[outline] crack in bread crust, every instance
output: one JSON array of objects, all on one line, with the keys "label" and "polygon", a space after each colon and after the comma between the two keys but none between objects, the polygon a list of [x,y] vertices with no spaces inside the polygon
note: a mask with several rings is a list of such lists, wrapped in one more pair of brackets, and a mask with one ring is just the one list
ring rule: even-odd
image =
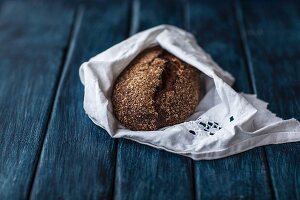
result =
[{"label": "crack in bread crust", "polygon": [[132,130],[156,130],[162,127],[173,125],[182,122],[193,113],[195,108],[198,104],[204,93],[204,86],[201,80],[200,71],[185,63],[161,48],[162,47],[154,47],[145,50],[138,55],[125,69],[119,76],[116,81],[113,89],[112,98],[114,113],[118,120],[126,127]]}]

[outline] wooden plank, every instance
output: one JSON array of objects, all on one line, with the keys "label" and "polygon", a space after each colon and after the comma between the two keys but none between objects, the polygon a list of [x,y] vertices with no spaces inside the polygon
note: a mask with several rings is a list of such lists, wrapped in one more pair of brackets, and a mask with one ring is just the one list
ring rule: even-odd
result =
[{"label": "wooden plank", "polygon": [[127,1],[120,2],[108,3],[99,4],[97,7],[85,8],[80,8],[78,12],[78,24],[73,39],[73,44],[69,53],[62,79],[59,86],[58,95],[56,96],[54,108],[42,151],[41,157],[31,194],[31,199],[111,199],[113,190],[115,166],[116,142],[108,136],[107,132],[93,124],[83,110],[83,99],[84,89],[79,79],[78,70],[82,62],[86,61],[91,57],[117,43],[124,39],[128,35],[127,16],[128,12]]},{"label": "wooden plank", "polygon": [[73,17],[73,10],[57,7],[47,6],[43,4],[39,4],[7,2],[2,5],[0,20],[0,128],[0,199],[22,199],[27,198],[28,194],[39,155],[41,146],[53,101],[59,77],[61,73],[61,63],[64,56],[64,48],[66,48]]},{"label": "wooden plank", "polygon": [[[195,181],[196,199],[272,199],[272,192],[263,148],[255,148],[255,149],[236,155],[221,159],[209,161],[199,161],[195,162]],[[195,1],[191,1],[187,7],[188,13],[188,19],[190,30],[196,37],[199,43],[207,52],[211,54],[214,60],[223,68],[233,74],[236,79],[235,90],[246,92],[252,92],[246,64],[243,58],[243,51],[234,11],[234,2],[229,2]]]},{"label": "wooden plank", "polygon": [[[194,195],[193,186],[193,175],[192,160],[184,157],[162,151],[124,139],[119,139],[116,171],[115,194],[115,199],[192,199]],[[164,23],[173,24],[182,27],[184,23],[184,17],[182,1],[171,1],[162,0],[160,1],[134,1],[133,6],[133,16],[131,33],[142,30]]]},{"label": "wooden plank", "polygon": [[[258,7],[256,3],[250,2],[243,3],[241,13],[243,13],[244,30],[246,34],[246,47],[249,52],[248,61],[251,68],[251,74],[258,97],[269,102],[269,109],[285,119],[294,117],[300,121],[300,69],[300,44],[300,10],[299,3],[289,1],[284,3],[280,2],[262,2]],[[270,145],[266,147],[267,158],[270,168],[272,181],[276,199],[300,199],[300,142],[277,145]]]}]

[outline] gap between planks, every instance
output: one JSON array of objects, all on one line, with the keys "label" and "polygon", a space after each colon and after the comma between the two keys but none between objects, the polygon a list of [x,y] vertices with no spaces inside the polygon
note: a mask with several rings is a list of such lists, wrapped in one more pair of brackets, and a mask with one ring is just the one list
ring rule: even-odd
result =
[{"label": "gap between planks", "polygon": [[38,169],[38,168],[40,161],[41,155],[48,129],[48,127],[52,119],[52,114],[55,109],[57,103],[58,91],[60,91],[61,86],[65,76],[66,76],[66,71],[67,67],[70,63],[76,44],[76,39],[77,39],[81,24],[84,11],[84,8],[81,4],[77,9],[74,15],[73,20],[69,34],[68,38],[67,47],[64,51],[59,71],[57,77],[58,75],[54,88],[55,93],[53,95],[50,102],[51,102],[49,107],[48,109],[50,113],[49,113],[46,126],[42,132],[43,133],[42,140],[41,144],[38,150],[36,164],[35,164],[31,180],[30,179],[29,187],[30,191],[25,199],[32,199],[32,190]]},{"label": "gap between planks", "polygon": [[[242,46],[244,57],[245,62],[248,70],[247,73],[249,77],[251,89],[254,94],[257,94],[256,82],[254,74],[253,63],[252,64],[251,54],[248,43],[247,35],[244,22],[243,13],[240,3],[240,1],[235,1],[235,7],[234,5],[236,20],[237,20],[238,28],[240,36]],[[276,195],[275,194],[273,180],[271,175],[270,168],[265,146],[263,146],[263,162],[265,166],[266,173],[268,177],[267,181],[269,185],[271,192],[272,199],[276,199]]]},{"label": "gap between planks", "polygon": [[[188,31],[192,30],[191,29],[190,24],[190,10],[189,8],[190,0],[182,0],[182,2],[184,6],[184,16],[184,28]],[[196,171],[195,164],[195,160],[192,159],[191,163],[192,179],[193,200],[195,200],[197,195],[196,192],[196,176],[195,178]]]},{"label": "gap between planks", "polygon": [[[129,3],[127,17],[127,24],[126,37],[127,37],[133,34],[131,33],[136,30],[138,25],[138,21],[133,17],[140,14],[139,13],[138,7],[139,9],[139,4],[133,2],[133,0],[130,0]],[[112,184],[112,186],[110,198],[111,200],[116,199],[115,197],[116,179],[117,166],[118,156],[118,149],[119,139],[116,139],[115,137],[114,152],[114,171],[113,176],[114,184]]]}]

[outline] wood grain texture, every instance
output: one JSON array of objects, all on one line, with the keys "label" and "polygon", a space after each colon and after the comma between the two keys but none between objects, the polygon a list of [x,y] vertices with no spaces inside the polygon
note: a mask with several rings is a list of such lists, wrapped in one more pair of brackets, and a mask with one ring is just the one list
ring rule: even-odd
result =
[{"label": "wood grain texture", "polygon": [[[254,81],[253,83],[259,98],[269,102],[269,109],[285,119],[292,118],[300,119],[300,22],[300,8],[299,3],[288,1],[283,4],[280,2],[268,2],[260,3],[259,8],[256,4],[257,2],[248,1],[243,3],[240,8],[243,15],[244,29],[246,36],[246,46],[249,52],[249,56],[248,61],[252,71],[251,75]],[[271,145],[266,147],[266,151],[271,173],[272,183],[274,187],[275,195],[276,199],[300,199],[300,142],[277,145]]]},{"label": "wood grain texture", "polygon": [[61,63],[67,43],[73,17],[73,11],[59,7],[46,6],[41,4],[7,2],[2,5],[0,20],[0,133],[0,199],[23,199],[27,197],[38,158],[51,107],[53,103],[53,99],[57,85],[58,77],[60,73]]},{"label": "wood grain texture", "polygon": [[82,63],[98,53],[125,39],[128,33],[127,20],[128,8],[125,0],[121,3],[100,4],[95,8],[81,8],[78,12],[77,28],[78,32],[73,38],[74,42],[73,51],[68,54],[66,64],[55,101],[55,104],[48,130],[46,134],[45,140],[36,176],[31,194],[31,199],[110,199],[112,195],[114,182],[116,141],[110,138],[106,131],[93,124],[83,110],[83,98],[84,90],[79,78],[78,69]]},{"label": "wood grain texture", "polygon": [[[300,199],[300,143],[293,143],[256,148],[247,152],[217,160],[193,162],[191,159],[162,151],[124,139],[112,140],[105,131],[92,123],[86,115],[82,107],[84,91],[78,76],[78,69],[81,63],[100,52],[125,39],[128,35],[162,23],[173,24],[191,31],[196,37],[200,45],[225,69],[232,73],[236,79],[235,89],[244,92],[256,92],[260,98],[270,102],[270,109],[285,119],[293,117],[300,120],[300,46],[300,5],[295,2],[275,2],[243,1],[235,7],[234,1],[204,1],[164,0],[156,1],[134,0],[131,9],[129,2],[97,0],[56,1],[55,5],[50,6],[50,0],[29,0],[25,3],[0,0],[0,199],[90,199],[274,199]],[[68,6],[83,3],[88,6],[79,9],[74,20],[75,9]],[[68,39],[71,35],[70,47]],[[74,23],[72,35],[72,22]]]},{"label": "wood grain texture", "polygon": [[[114,198],[119,199],[192,199],[194,195],[193,186],[193,175],[192,160],[190,159],[163,151],[158,150],[154,148],[139,144],[135,142],[123,139],[119,139],[116,169],[115,194]],[[131,33],[142,30],[165,23],[172,24],[182,27],[184,23],[184,13],[182,1],[169,1],[164,0],[160,1],[133,1],[133,15]]]},{"label": "wood grain texture", "polygon": [[[255,148],[255,149],[236,155],[221,159],[209,161],[196,161],[195,164],[196,199],[272,199],[272,192],[268,175],[268,170],[263,150],[263,148]],[[247,67],[243,57],[244,56],[236,19],[234,9],[234,3],[222,2],[217,3],[210,1],[190,1],[187,8],[188,12],[188,21],[190,31],[195,35],[198,42],[212,57],[221,67],[233,74],[236,79],[234,88],[239,91],[248,92],[252,92]]]}]

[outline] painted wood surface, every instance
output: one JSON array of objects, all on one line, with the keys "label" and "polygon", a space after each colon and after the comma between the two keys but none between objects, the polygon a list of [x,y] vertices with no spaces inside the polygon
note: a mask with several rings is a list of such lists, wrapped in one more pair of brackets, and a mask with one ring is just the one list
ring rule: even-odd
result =
[{"label": "painted wood surface", "polygon": [[[209,161],[196,161],[195,164],[196,199],[272,199],[272,193],[270,187],[270,181],[268,177],[268,169],[266,164],[266,160],[263,148],[256,148],[254,149],[231,157]],[[228,2],[220,3],[216,4],[211,1],[202,2],[196,1],[190,1],[187,9],[188,13],[189,30],[194,34],[198,42],[213,58],[220,66],[234,75],[236,82],[234,88],[239,91],[250,93],[252,92],[251,83],[248,75],[248,71],[244,56],[241,39],[238,28],[238,24],[236,19],[234,3],[228,4]]]},{"label": "painted wood surface", "polygon": [[[246,46],[249,53],[248,61],[251,68],[251,74],[253,81],[254,87],[258,95],[258,97],[269,102],[269,109],[284,119],[293,118],[300,119],[300,37],[300,6],[290,1],[284,3],[278,2],[268,2],[260,3],[259,7],[255,6],[257,2],[243,2],[241,8],[243,14],[244,28],[246,35]],[[277,145],[270,145],[266,147],[267,158],[270,168],[272,182],[274,189],[276,199],[300,199],[300,142]]]},{"label": "painted wood surface", "polygon": [[59,7],[45,6],[41,4],[6,2],[1,6],[0,17],[0,199],[23,199],[27,197],[30,190],[33,177],[38,159],[43,137],[46,130],[50,112],[52,111],[53,100],[57,87],[58,78],[61,71],[61,61],[64,56],[64,50],[67,46],[69,32],[70,32],[73,15],[73,11]]},{"label": "painted wood surface", "polygon": [[191,199],[300,199],[300,143],[293,143],[256,148],[247,152],[214,161],[193,161],[187,158],[162,151],[124,139],[115,140],[110,138],[105,131],[92,123],[86,115],[82,107],[84,91],[78,76],[78,69],[81,63],[138,31],[163,23],[173,24],[188,30],[195,34],[199,44],[225,69],[232,73],[236,79],[235,89],[244,92],[257,93],[260,98],[270,102],[270,109],[281,117],[300,119],[299,93],[300,77],[299,66],[300,5],[290,1],[283,4],[279,2],[239,1],[210,1],[182,0],[170,1],[166,0],[154,1],[139,0],[117,1],[59,1],[51,5],[48,0],[19,2],[0,1],[0,33],[0,199]]},{"label": "painted wood surface", "polygon": [[127,21],[128,7],[125,1],[120,4],[102,4],[95,8],[80,8],[77,13],[76,27],[73,34],[72,43],[68,53],[64,68],[63,75],[60,82],[48,130],[46,136],[31,195],[31,199],[110,199],[113,195],[115,166],[116,144],[116,140],[111,139],[105,131],[92,123],[83,110],[83,87],[80,81],[78,72],[80,65],[91,57],[117,43],[124,39],[128,33]]},{"label": "painted wood surface", "polygon": [[[193,168],[191,159],[162,151],[124,139],[119,139],[116,169],[115,195],[115,199],[192,199],[194,195],[193,186]],[[143,1],[133,1],[132,16],[131,33],[149,28],[161,24],[173,24],[180,27],[184,27],[184,4],[180,1],[173,1],[172,5],[169,1],[164,0],[160,1]]]}]

